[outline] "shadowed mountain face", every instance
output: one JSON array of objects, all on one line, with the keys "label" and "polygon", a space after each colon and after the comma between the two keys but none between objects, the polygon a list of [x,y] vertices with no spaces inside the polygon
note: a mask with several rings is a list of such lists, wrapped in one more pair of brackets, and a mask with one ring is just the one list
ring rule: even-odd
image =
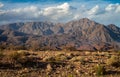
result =
[{"label": "shadowed mountain face", "polygon": [[[60,49],[64,46],[70,46],[74,47],[78,50],[106,50],[115,49],[119,49],[120,45],[120,28],[112,24],[111,24],[107,26],[95,22],[86,18],[85,18],[78,20],[74,21],[70,21],[70,22],[64,24],[60,23],[56,23],[46,22],[34,22],[20,23],[16,23],[5,25],[0,26],[0,43],[4,43],[5,42],[9,44],[10,43],[17,45],[21,45],[30,46],[34,43],[32,42],[37,43],[35,44],[42,47],[46,46],[52,48],[56,48]],[[14,42],[11,41],[14,40]]]}]

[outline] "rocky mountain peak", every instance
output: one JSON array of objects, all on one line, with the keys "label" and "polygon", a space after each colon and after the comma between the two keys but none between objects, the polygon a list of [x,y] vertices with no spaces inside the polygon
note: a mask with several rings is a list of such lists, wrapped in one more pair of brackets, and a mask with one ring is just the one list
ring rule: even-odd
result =
[{"label": "rocky mountain peak", "polygon": [[[85,18],[78,20],[74,20],[64,24],[60,23],[44,22],[33,22],[19,23],[9,24],[1,26],[0,25],[0,29],[4,29],[2,30],[0,30],[0,38],[7,38],[5,42],[15,42],[11,40],[16,40],[16,44],[21,43],[25,45],[28,44],[26,45],[30,44],[31,41],[36,41],[37,44],[41,46],[48,46],[54,48],[58,48],[62,46],[72,45],[78,49],[84,49],[89,48],[90,50],[94,49],[98,49],[98,50],[102,48],[103,49],[105,49],[101,47],[105,47],[106,50],[109,46],[112,47],[116,47],[112,45],[117,45],[119,46],[115,46],[120,48],[120,28],[116,26],[113,24],[111,24],[107,26],[104,25],[91,20],[87,18]],[[24,42],[21,41],[24,40]]]}]

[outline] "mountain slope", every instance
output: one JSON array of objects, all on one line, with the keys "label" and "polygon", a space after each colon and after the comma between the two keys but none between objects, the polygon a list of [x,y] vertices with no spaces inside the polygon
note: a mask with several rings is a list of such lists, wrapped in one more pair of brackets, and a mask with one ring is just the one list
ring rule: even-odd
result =
[{"label": "mountain slope", "polygon": [[[115,49],[119,49],[120,45],[120,28],[112,24],[111,24],[107,26],[104,25],[88,19],[86,18],[85,18],[78,20],[74,21],[70,21],[70,22],[64,24],[60,23],[56,23],[46,22],[33,22],[21,23],[17,23],[0,26],[0,33],[1,37],[4,35],[10,39],[12,40],[19,36],[20,38],[21,36],[21,40],[17,39],[16,40],[13,44],[19,44],[27,46],[32,46],[33,42],[37,44],[35,45],[38,45],[38,47],[46,47],[46,46],[52,49],[52,48],[56,49],[62,49],[63,46],[70,46],[74,47],[79,50],[104,50]],[[8,40],[7,40],[3,42],[8,42]],[[19,43],[16,41],[19,40]],[[22,38],[24,39],[26,40],[22,40]],[[26,38],[28,39],[25,39]],[[16,42],[18,43],[15,43]]]}]

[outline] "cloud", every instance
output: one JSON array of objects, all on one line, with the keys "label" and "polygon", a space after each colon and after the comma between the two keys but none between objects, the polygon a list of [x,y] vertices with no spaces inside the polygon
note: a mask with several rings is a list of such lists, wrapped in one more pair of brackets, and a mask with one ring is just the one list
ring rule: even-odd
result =
[{"label": "cloud", "polygon": [[102,23],[106,25],[107,24],[113,23],[114,24],[120,25],[120,21],[119,23],[120,17],[120,5],[119,3],[111,4],[113,3],[107,4],[92,4],[92,5],[88,3],[80,3],[79,5],[78,1],[76,4],[76,2],[72,3],[68,2],[63,2],[65,3],[51,4],[42,5],[40,4],[25,4],[27,5],[21,4],[25,6],[20,6],[20,5],[15,7],[5,8],[7,5],[7,7],[11,6],[6,4],[5,7],[3,3],[0,3],[0,24],[3,24],[13,22],[18,22],[35,21],[44,21],[61,22],[65,22],[70,21],[75,19],[78,20],[76,19],[86,18],[86,17],[96,21]]},{"label": "cloud", "polygon": [[1,9],[4,5],[4,4],[0,2],[0,10],[0,14],[3,14],[5,12],[2,10]]},{"label": "cloud", "polygon": [[0,2],[0,7],[1,9],[4,5],[4,4]]},{"label": "cloud", "polygon": [[25,17],[26,18],[30,18],[34,17],[35,18],[39,16],[39,11],[40,13],[41,9],[35,6],[27,6],[29,7],[19,8],[11,10],[9,10],[9,13],[13,14],[11,13],[13,13],[17,16],[22,16],[24,18]]},{"label": "cloud", "polygon": [[40,18],[39,13],[41,9],[35,6],[27,6],[25,7],[17,8],[5,10],[0,10],[0,24],[8,23],[11,22],[9,23],[20,22],[32,21],[36,21],[39,16]]},{"label": "cloud", "polygon": [[68,3],[64,3],[64,4],[52,7],[48,7],[43,10],[43,14],[47,16],[48,15],[52,15],[61,13],[62,14],[68,14],[68,12],[70,9],[70,5]]},{"label": "cloud", "polygon": [[107,11],[115,11],[116,9],[119,5],[118,3],[116,4],[110,4],[104,9]]},{"label": "cloud", "polygon": [[116,9],[116,11],[114,12],[120,13],[120,4]]},{"label": "cloud", "polygon": [[96,6],[89,10],[88,13],[88,14],[93,15],[97,14],[98,12],[99,14],[99,6],[97,4]]},{"label": "cloud", "polygon": [[15,8],[11,10],[7,9],[9,10],[1,10],[0,13],[0,20],[3,21],[7,20],[12,21],[25,21],[29,20],[27,21],[32,20],[30,21],[34,20],[32,21],[36,20],[40,21],[41,20],[46,20],[44,21],[49,20],[47,21],[51,20],[54,21],[58,22],[56,21],[62,21],[60,20],[64,21],[68,20],[71,16],[72,18],[72,13],[73,15],[72,11],[76,9],[77,8],[75,8],[71,6],[67,3],[65,3],[58,5],[54,6],[50,6],[49,8],[49,6],[44,8],[41,8],[37,6],[33,5],[28,6],[19,8]]},{"label": "cloud", "polygon": [[50,19],[57,20],[58,20],[64,17],[64,20],[66,16],[68,19],[69,15],[72,15],[72,10],[76,9],[74,8],[67,3],[63,3],[63,4],[56,6],[44,8],[44,10],[42,12],[44,16],[47,16],[52,18]]},{"label": "cloud", "polygon": [[34,3],[41,2],[43,3],[48,2],[63,2],[67,1],[68,2],[73,0],[0,0],[0,1],[5,2],[13,3],[17,3],[20,2],[18,3],[30,2]]},{"label": "cloud", "polygon": [[[102,10],[100,10],[100,9],[98,10],[99,12],[101,11],[102,13],[100,13],[96,15],[96,14],[94,14],[91,16],[91,19],[95,20],[96,21],[97,20],[97,21],[106,25],[110,24],[110,23],[112,23],[117,25],[120,26],[119,20],[120,20],[120,4],[116,3],[116,4],[108,4],[106,7],[102,8]],[[100,11],[99,10],[100,10]]]},{"label": "cloud", "polygon": [[120,13],[120,4],[118,3],[114,4],[110,4],[104,9],[108,12],[113,12]]},{"label": "cloud", "polygon": [[38,7],[34,6],[30,6],[28,7],[15,9],[11,10],[15,12],[17,13],[26,12],[34,12],[38,10]]}]

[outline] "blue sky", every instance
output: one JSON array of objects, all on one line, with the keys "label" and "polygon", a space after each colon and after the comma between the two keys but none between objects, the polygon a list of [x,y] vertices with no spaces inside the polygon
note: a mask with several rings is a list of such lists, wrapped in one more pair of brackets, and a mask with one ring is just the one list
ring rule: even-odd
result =
[{"label": "blue sky", "polygon": [[108,1],[113,3],[117,3],[120,2],[120,0],[0,0],[0,1],[5,2],[13,2],[11,3],[15,2],[13,3],[18,2],[51,2],[49,1],[56,2],[61,2],[74,1]]},{"label": "blue sky", "polygon": [[21,22],[38,21],[45,21],[58,22],[62,22],[64,23],[73,20],[77,20],[83,18],[88,18],[100,23],[107,25],[112,23],[120,27],[120,0],[0,0],[0,24],[4,24],[17,22]]}]

